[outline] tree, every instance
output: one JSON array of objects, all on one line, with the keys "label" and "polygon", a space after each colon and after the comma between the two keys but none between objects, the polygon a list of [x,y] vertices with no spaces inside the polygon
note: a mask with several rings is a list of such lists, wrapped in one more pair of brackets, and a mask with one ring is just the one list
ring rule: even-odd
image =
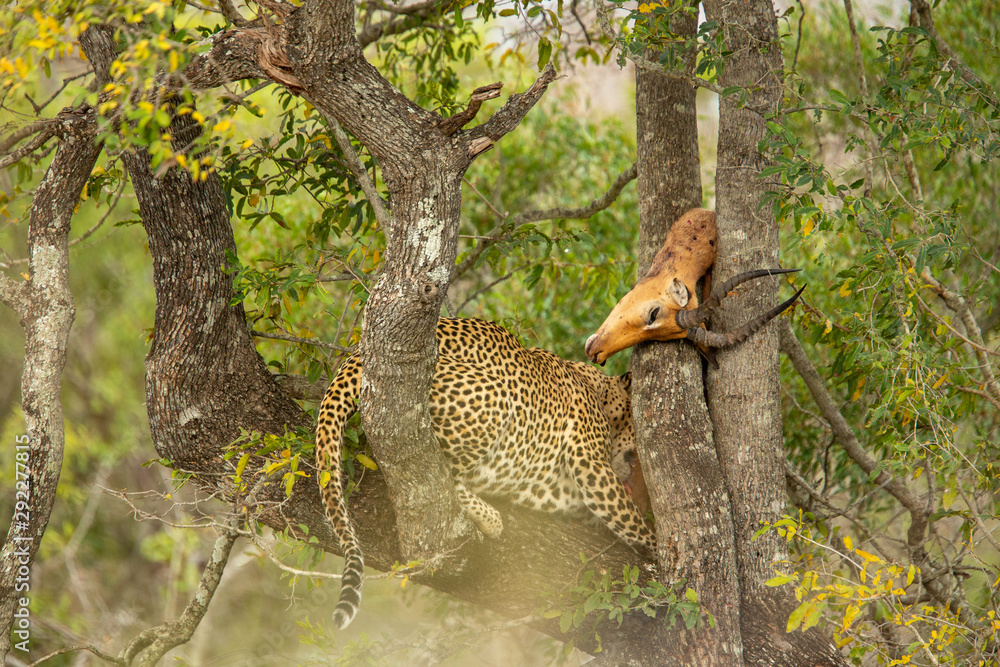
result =
[{"label": "tree", "polygon": [[[564,13],[525,1],[505,10],[480,2],[476,19],[516,14],[536,34],[539,76],[489,115],[499,85],[459,87],[454,63],[472,60],[478,38],[471,10],[435,2],[398,6],[315,1],[299,6],[265,2],[251,21],[227,1],[218,5],[226,23],[201,29],[167,3],[54,8],[10,33],[10,47],[32,44],[21,58],[3,58],[5,107],[39,117],[6,133],[4,161],[25,184],[36,179],[27,164],[48,165],[30,203],[28,281],[3,273],[0,298],[22,317],[27,339],[22,387],[32,497],[28,529],[13,525],[4,550],[2,625],[16,621],[19,542],[29,542],[29,565],[45,531],[63,451],[56,388],[69,329],[66,279],[68,220],[81,195],[102,196],[124,164],[153,261],[156,313],[146,365],[146,400],[152,441],[163,463],[228,505],[213,511],[219,535],[197,594],[178,621],[151,628],[120,647],[119,661],[153,662],[192,634],[207,609],[236,536],[257,540],[264,525],[296,541],[337,550],[317,497],[309,444],[312,419],[293,399],[314,393],[336,365],[325,353],[361,348],[367,377],[362,403],[364,433],[378,466],[351,492],[350,507],[368,562],[525,621],[612,663],[834,663],[828,632],[860,659],[993,659],[990,580],[988,505],[998,395],[989,337],[997,321],[975,305],[995,291],[990,265],[958,240],[955,229],[996,236],[987,219],[996,201],[980,201],[967,183],[991,182],[998,109],[990,72],[975,72],[924,3],[913,3],[912,29],[882,29],[870,43],[856,32],[850,3],[848,30],[829,31],[803,18],[782,44],[771,4],[705,4],[709,21],[697,26],[693,7],[641,4],[629,12],[587,14],[574,3]],[[702,203],[693,92],[699,87],[721,96],[716,196],[721,238],[714,279],[777,262],[781,221],[785,260],[835,282],[836,292],[811,291],[795,327],[812,332],[811,355],[834,359],[829,375],[818,374],[791,328],[774,325],[721,359],[703,386],[697,354],[687,345],[642,346],[634,355],[634,415],[659,538],[659,588],[639,577],[641,558],[592,529],[505,507],[505,537],[481,544],[460,509],[428,425],[426,400],[434,359],[433,329],[440,312],[460,312],[480,294],[538,304],[558,338],[594,325],[557,292],[531,288],[577,279],[592,300],[610,302],[606,276],[627,276],[631,264],[584,259],[586,226],[564,222],[606,208],[638,173],[641,272],[677,214]],[[549,59],[568,67],[570,53],[599,62],[595,24],[608,44],[637,65],[637,164],[605,176],[572,206],[550,201],[508,215],[503,184],[477,202],[463,224],[462,176],[508,132],[530,144],[522,126],[555,77]],[[75,38],[93,67],[94,92],[68,86],[63,97],[75,106],[48,121],[28,86],[30,65],[50,66]],[[740,290],[714,326],[733,329],[756,306],[775,302],[775,283]],[[266,115],[259,90],[277,84],[278,128],[259,140],[232,134],[240,118]],[[833,133],[858,155],[860,180],[817,159],[820,132]],[[842,85],[844,63],[818,61],[849,39],[862,85],[856,92]],[[621,254],[629,232],[591,221],[598,254]],[[313,343],[312,307],[338,323],[325,347]],[[953,312],[962,330],[916,289],[917,278]],[[902,541],[888,524],[899,506],[912,518]],[[250,221],[254,234],[237,244],[230,219]],[[278,249],[264,261],[246,259],[254,243]],[[960,187],[936,180],[936,170],[966,175]],[[949,197],[976,201],[967,223]],[[539,590],[563,590],[539,615]],[[778,337],[792,367],[778,374]],[[60,147],[49,161],[41,147],[55,137]],[[950,284],[938,276],[945,268],[960,277]],[[798,49],[826,39],[829,49]],[[59,335],[36,331],[57,322]],[[807,409],[807,391],[823,416]],[[102,148],[111,159],[94,169]],[[500,60],[524,56],[513,47]]]}]

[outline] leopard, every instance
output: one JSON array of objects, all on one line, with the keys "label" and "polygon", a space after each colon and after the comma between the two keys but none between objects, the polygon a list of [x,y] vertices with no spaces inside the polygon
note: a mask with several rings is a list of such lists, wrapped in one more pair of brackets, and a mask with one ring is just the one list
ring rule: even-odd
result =
[{"label": "leopard", "polygon": [[[630,397],[631,374],[610,376],[583,362],[567,360],[546,349],[525,347],[502,326],[482,319],[440,318],[436,328],[437,358],[429,400],[429,410],[435,436],[450,470],[458,498],[474,525],[488,538],[498,538],[503,530],[502,514],[482,497],[505,499],[526,508],[580,518],[593,517],[645,558],[655,553],[655,534],[611,465],[635,446]],[[360,608],[364,560],[348,514],[341,480],[343,435],[347,422],[357,409],[363,367],[360,353],[345,358],[323,399],[317,420],[316,453],[318,468],[329,475],[318,474],[321,498],[345,559],[339,600],[332,617],[341,630],[351,622]]]}]

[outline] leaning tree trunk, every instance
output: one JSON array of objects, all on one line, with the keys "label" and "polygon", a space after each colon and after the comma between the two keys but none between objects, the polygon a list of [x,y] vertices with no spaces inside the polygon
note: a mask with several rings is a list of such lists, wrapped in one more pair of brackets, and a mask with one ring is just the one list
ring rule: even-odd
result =
[{"label": "leaning tree trunk", "polygon": [[[696,590],[701,608],[714,616],[716,628],[672,629],[661,623],[650,630],[647,641],[628,646],[611,646],[605,664],[742,665],[738,604],[739,594],[730,503],[713,444],[712,427],[705,401],[701,358],[693,346],[682,342],[636,346],[632,358],[632,404],[639,457],[656,519],[658,554],[664,584],[686,578],[685,587]],[[695,88],[681,80],[641,68],[636,70],[636,99],[640,235],[638,248],[639,274],[644,276],[673,223],[685,212],[702,204]],[[696,31],[696,17],[689,17],[674,27],[682,34],[691,35]]]},{"label": "leaning tree trunk", "polygon": [[25,360],[21,387],[27,439],[3,445],[16,448],[15,479],[2,482],[15,491],[16,511],[0,556],[0,662],[4,662],[11,647],[11,629],[16,620],[16,643],[30,642],[31,589],[30,569],[45,531],[54,502],[62,464],[65,435],[60,395],[62,371],[65,365],[69,332],[76,312],[68,279],[68,237],[73,213],[102,148],[97,138],[96,110],[86,107],[63,112],[57,121],[61,124],[59,146],[32,203],[28,229],[29,279],[19,285],[0,274],[0,300],[18,314],[25,332]]},{"label": "leaning tree trunk", "polygon": [[[768,325],[743,344],[718,353],[719,369],[708,373],[708,403],[714,427],[715,443],[732,502],[740,585],[741,625],[746,665],[837,664],[835,648],[818,632],[785,634],[786,621],[796,602],[786,594],[764,585],[787,555],[786,542],[773,530],[753,539],[763,524],[776,522],[785,511],[784,457],[781,420],[777,328]],[[778,226],[763,198],[771,185],[759,177],[768,160],[757,148],[766,137],[766,121],[777,113],[781,99],[782,55],[774,9],[770,1],[707,3],[709,15],[723,26],[726,49],[732,52],[720,77],[720,85],[748,87],[745,105],[736,94],[720,100],[717,182],[718,253],[714,278],[717,284],[745,270],[778,267]],[[765,278],[740,288],[740,298],[725,300],[713,318],[713,329],[724,331],[736,328],[754,312],[762,312],[777,300],[779,281]]]}]

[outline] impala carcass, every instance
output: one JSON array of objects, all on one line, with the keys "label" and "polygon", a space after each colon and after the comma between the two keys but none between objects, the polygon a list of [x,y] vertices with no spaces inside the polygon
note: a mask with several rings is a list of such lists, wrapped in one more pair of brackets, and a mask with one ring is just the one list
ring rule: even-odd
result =
[{"label": "impala carcass", "polygon": [[[789,299],[755,318],[733,332],[719,333],[706,330],[703,325],[727,295],[740,284],[759,277],[796,272],[800,269],[760,269],[739,274],[712,290],[709,271],[714,264],[716,256],[716,223],[714,211],[694,209],[684,214],[673,224],[663,246],[656,256],[649,270],[633,289],[620,300],[596,333],[586,341],[585,352],[591,361],[602,364],[615,353],[644,341],[665,341],[684,338],[691,339],[714,365],[711,349],[727,347],[743,341],[795,302],[804,287]],[[699,305],[695,292],[696,283],[706,275],[704,294],[711,294]]]}]

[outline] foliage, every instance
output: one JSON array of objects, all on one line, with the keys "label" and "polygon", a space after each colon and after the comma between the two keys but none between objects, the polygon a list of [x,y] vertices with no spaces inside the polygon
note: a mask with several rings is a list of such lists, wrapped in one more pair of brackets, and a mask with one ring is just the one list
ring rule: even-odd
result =
[{"label": "foliage", "polygon": [[[658,618],[672,628],[680,620],[687,630],[716,627],[712,615],[699,606],[697,592],[690,588],[683,588],[685,581],[680,579],[668,586],[650,577],[640,584],[641,573],[638,567],[625,565],[621,579],[612,580],[610,573],[606,572],[599,576],[592,570],[583,570],[578,585],[555,594],[549,609],[542,613],[542,618],[559,619],[560,633],[583,630],[586,635],[592,634],[599,648],[602,641],[597,627],[604,619],[621,624],[626,613],[640,612],[652,618]],[[581,561],[586,567],[588,558],[581,553]]]},{"label": "foliage", "polygon": [[[1000,288],[995,265],[997,199],[980,196],[996,183],[1000,114],[995,93],[996,64],[962,50],[963,62],[976,64],[975,78],[948,60],[926,28],[874,26],[858,35],[861,64],[838,56],[851,51],[851,37],[837,9],[825,8],[820,16],[803,19],[801,45],[789,40],[789,53],[798,53],[797,69],[790,73],[785,112],[772,120],[766,149],[774,163],[761,174],[775,184],[770,202],[777,219],[784,220],[786,263],[809,267],[811,288],[795,320],[811,344],[828,388],[875,467],[868,476],[843,449],[828,444],[832,434],[826,419],[813,414],[798,375],[787,368],[783,379],[791,392],[785,412],[789,458],[813,489],[799,505],[808,511],[774,526],[792,542],[795,569],[773,579],[772,585],[794,582],[801,604],[789,621],[789,629],[829,621],[859,664],[996,664],[989,636],[996,633],[996,544],[988,528],[1000,511],[995,502],[998,429],[994,355],[988,349],[997,323],[991,309]],[[949,27],[961,25],[961,33],[989,34],[983,19],[966,12],[937,15],[939,29],[951,45],[967,48]],[[901,482],[927,506],[916,514],[901,507],[899,496],[872,484],[883,471]],[[914,533],[896,519],[902,509],[915,522],[930,521],[929,531]],[[934,586],[940,576],[951,583]]]}]

